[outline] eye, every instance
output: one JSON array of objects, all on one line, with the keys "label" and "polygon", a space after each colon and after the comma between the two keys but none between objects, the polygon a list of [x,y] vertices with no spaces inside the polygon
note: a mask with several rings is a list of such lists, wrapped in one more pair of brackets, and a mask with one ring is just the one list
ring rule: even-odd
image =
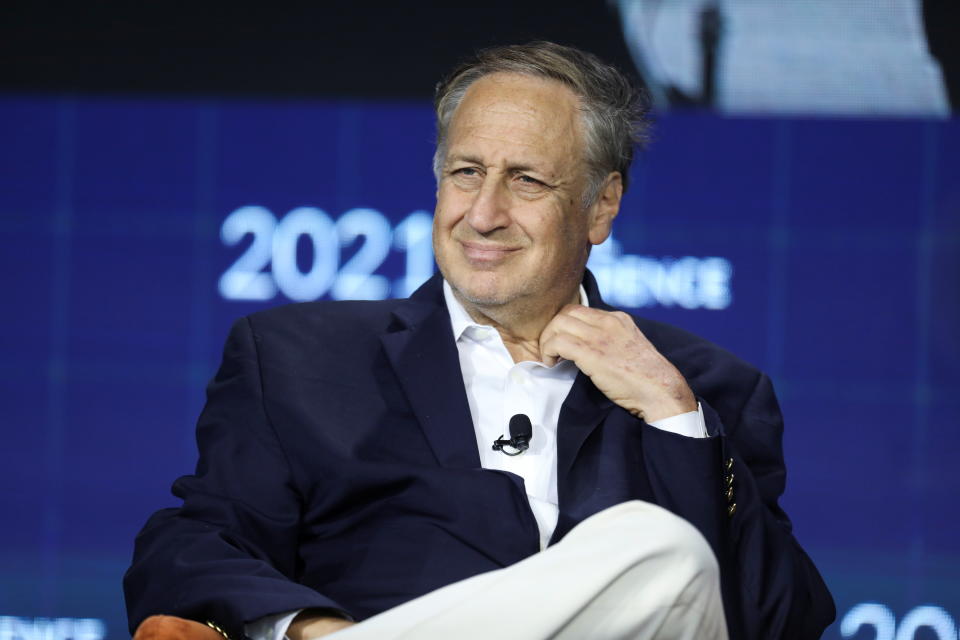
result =
[{"label": "eye", "polygon": [[525,195],[539,195],[551,187],[542,181],[522,173],[516,173],[513,179],[514,190]]},{"label": "eye", "polygon": [[482,183],[483,179],[482,171],[474,166],[463,166],[451,170],[449,175],[453,182],[461,188],[468,189],[476,188]]}]

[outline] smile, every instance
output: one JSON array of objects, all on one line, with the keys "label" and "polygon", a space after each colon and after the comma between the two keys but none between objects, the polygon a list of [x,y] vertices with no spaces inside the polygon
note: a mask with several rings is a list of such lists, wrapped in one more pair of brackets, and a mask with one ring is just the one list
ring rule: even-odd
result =
[{"label": "smile", "polygon": [[460,241],[465,257],[472,262],[482,262],[487,263],[500,261],[507,257],[511,254],[520,250],[519,248],[506,247],[498,245],[490,245]]}]

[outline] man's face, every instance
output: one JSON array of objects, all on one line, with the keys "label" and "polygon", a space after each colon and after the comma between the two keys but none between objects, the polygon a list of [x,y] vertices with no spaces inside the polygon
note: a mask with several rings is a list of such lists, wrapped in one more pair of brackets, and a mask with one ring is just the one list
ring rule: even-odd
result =
[{"label": "man's face", "polygon": [[[519,303],[519,308],[561,307],[575,296],[591,244],[604,241],[617,207],[599,203],[584,210],[582,198],[586,186],[582,126],[577,97],[559,82],[520,75],[499,73],[487,76],[471,85],[453,117],[448,134],[446,158],[441,171],[433,229],[433,247],[441,272],[462,300],[481,308]],[[619,181],[615,192],[619,204]]]}]

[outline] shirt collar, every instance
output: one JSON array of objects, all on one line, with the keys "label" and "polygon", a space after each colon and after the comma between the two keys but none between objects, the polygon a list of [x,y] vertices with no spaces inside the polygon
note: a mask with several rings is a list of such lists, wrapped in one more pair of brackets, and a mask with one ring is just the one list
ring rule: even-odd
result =
[{"label": "shirt collar", "polygon": [[[453,293],[452,289],[448,282],[444,279],[443,284],[443,289],[444,297],[447,308],[449,314],[455,340],[458,342],[466,330],[472,327],[482,328],[485,326],[477,323],[472,319],[466,310]],[[584,287],[581,284],[579,288],[580,302],[581,305],[589,307],[589,301]]]}]

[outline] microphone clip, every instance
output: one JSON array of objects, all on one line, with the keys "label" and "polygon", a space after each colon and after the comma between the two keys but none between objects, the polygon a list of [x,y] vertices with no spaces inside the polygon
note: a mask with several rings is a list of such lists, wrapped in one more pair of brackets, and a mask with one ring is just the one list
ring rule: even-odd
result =
[{"label": "microphone clip", "polygon": [[[524,439],[518,439],[514,438],[506,439],[502,435],[493,442],[492,449],[495,451],[499,451],[509,456],[516,456],[526,451],[529,447],[529,443]],[[507,447],[513,448],[513,451],[508,450]]]}]

